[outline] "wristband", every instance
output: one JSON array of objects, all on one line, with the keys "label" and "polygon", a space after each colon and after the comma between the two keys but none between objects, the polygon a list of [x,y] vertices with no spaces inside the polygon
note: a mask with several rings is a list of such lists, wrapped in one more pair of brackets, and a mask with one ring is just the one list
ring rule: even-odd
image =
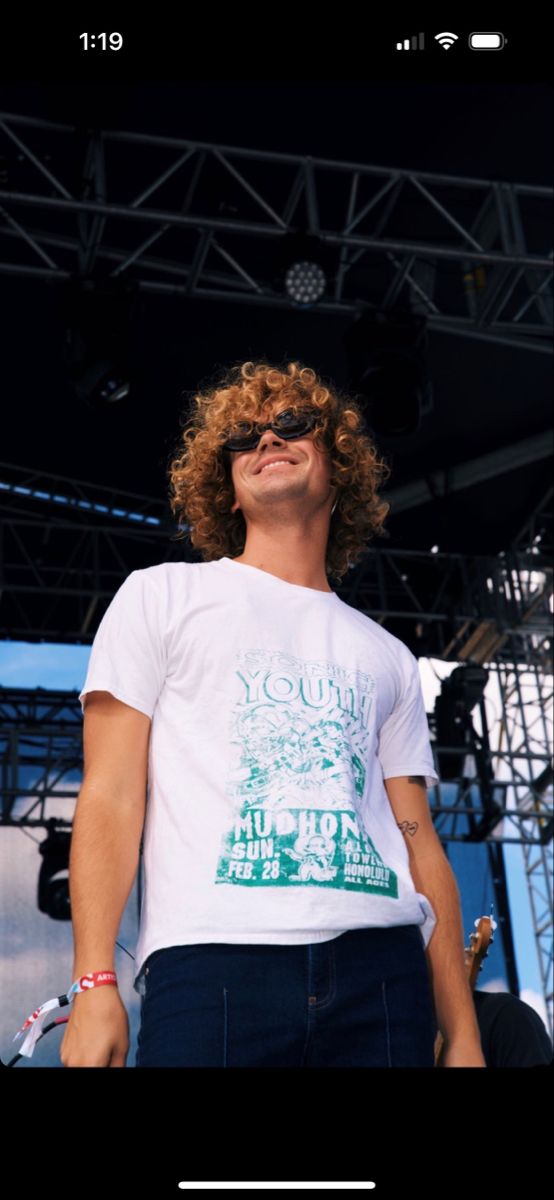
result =
[{"label": "wristband", "polygon": [[109,984],[117,986],[117,977],[115,972],[111,971],[89,973],[80,977],[72,984],[67,993],[47,1001],[34,1011],[26,1020],[14,1037],[14,1041],[29,1029],[27,1036],[20,1047],[19,1054],[31,1058],[36,1043],[40,1037],[47,1014],[57,1007],[63,1007],[71,1003],[75,995],[89,990],[93,988]]},{"label": "wristband", "polygon": [[74,982],[68,991],[67,996],[71,997],[75,994],[89,990],[93,988],[107,984],[112,984],[117,985],[117,980],[116,973],[111,971],[96,972],[84,975]]}]

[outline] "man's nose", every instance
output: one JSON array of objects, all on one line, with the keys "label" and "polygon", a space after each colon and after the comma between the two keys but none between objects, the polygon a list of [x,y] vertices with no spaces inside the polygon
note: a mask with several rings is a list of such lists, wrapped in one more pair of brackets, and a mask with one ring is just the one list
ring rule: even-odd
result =
[{"label": "man's nose", "polygon": [[286,440],[272,430],[271,429],[263,431],[258,442],[258,451],[265,445],[274,445],[272,444],[284,445]]}]

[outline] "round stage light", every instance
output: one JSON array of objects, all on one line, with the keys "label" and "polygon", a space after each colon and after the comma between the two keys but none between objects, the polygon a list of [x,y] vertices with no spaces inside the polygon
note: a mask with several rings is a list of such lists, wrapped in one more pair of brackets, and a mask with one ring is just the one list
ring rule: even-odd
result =
[{"label": "round stage light", "polygon": [[308,261],[301,261],[293,264],[287,271],[285,277],[285,284],[287,293],[296,304],[308,306],[316,303],[324,293],[326,285],[326,279],[325,274],[321,267],[316,263]]}]

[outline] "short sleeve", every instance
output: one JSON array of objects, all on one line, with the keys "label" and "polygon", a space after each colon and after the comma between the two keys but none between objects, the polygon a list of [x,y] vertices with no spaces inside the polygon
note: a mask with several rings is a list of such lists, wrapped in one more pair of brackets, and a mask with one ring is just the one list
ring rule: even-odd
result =
[{"label": "short sleeve", "polygon": [[553,1048],[545,1026],[538,1013],[525,1002],[515,995],[507,993],[495,996],[495,1001],[489,1001],[493,1014],[489,1033],[490,1055],[491,1060],[488,1065],[499,1067],[533,1067],[553,1064]]},{"label": "short sleeve", "polygon": [[384,780],[396,776],[423,775],[428,788],[439,782],[439,777],[435,769],[417,659],[408,651],[402,665],[403,681],[397,701],[392,711],[383,723],[379,731],[378,757],[382,767]]},{"label": "short sleeve", "polygon": [[165,678],[165,657],[164,640],[160,633],[161,625],[159,582],[153,575],[153,567],[132,571],[114,595],[100,622],[93,642],[84,687],[78,696],[84,713],[83,696],[93,690],[109,691],[118,699],[144,713],[151,718]]}]

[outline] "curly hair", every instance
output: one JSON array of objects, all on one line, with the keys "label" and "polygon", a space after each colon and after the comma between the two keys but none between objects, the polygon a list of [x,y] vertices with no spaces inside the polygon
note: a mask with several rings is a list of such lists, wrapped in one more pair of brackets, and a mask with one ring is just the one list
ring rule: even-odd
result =
[{"label": "curly hair", "polygon": [[192,412],[173,449],[168,467],[170,508],[184,532],[180,536],[189,536],[192,546],[200,552],[204,561],[238,556],[245,548],[246,524],[242,510],[230,511],[235,498],[229,456],[222,448],[228,428],[238,421],[258,420],[271,412],[275,400],[283,400],[293,409],[317,406],[322,418],[311,436],[317,448],[330,453],[332,470],[330,486],[337,488],[337,504],[330,523],[325,562],[326,575],[339,582],[349,569],[361,559],[371,537],[390,535],[383,528],[390,505],[377,496],[377,487],[392,473],[366,431],[363,414],[356,400],[326,386],[317,373],[295,361],[276,368],[265,361],[247,361],[228,368],[213,386],[193,396]]}]

